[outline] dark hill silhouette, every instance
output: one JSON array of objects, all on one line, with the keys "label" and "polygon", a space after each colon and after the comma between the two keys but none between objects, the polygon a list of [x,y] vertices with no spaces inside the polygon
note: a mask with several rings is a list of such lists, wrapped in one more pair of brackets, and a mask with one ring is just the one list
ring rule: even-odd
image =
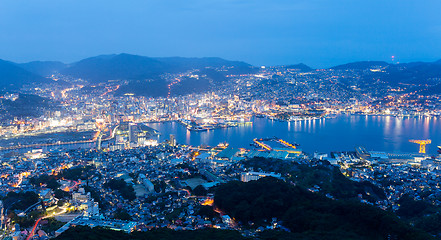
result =
[{"label": "dark hill silhouette", "polygon": [[386,62],[382,61],[358,61],[360,62],[345,63],[347,64],[338,65],[330,68],[330,69],[341,70],[361,70],[368,69],[374,67],[382,67],[389,66],[390,64]]},{"label": "dark hill silhouette", "polygon": [[[410,239],[434,239],[430,235],[406,223],[390,212],[382,210],[377,207],[361,203],[356,200],[332,200],[320,194],[311,192],[299,186],[271,177],[266,177],[255,181],[243,182],[233,181],[223,184],[215,189],[214,204],[216,208],[227,214],[245,227],[249,226],[254,227],[265,226],[275,218],[282,221],[283,226],[289,229],[291,233],[286,239],[323,239]],[[321,238],[316,238],[312,236],[322,236]],[[323,236],[334,236],[328,238]],[[273,237],[268,239],[278,239]]]},{"label": "dark hill silhouette", "polygon": [[252,66],[244,62],[238,61],[231,61],[216,57],[191,58],[177,57],[165,57],[163,58],[153,58],[168,65],[176,68],[180,68],[183,70],[194,69],[198,69],[208,67],[223,67],[221,66],[230,67],[242,67],[247,68]]},{"label": "dark hill silhouette", "polygon": [[51,80],[30,72],[18,66],[14,63],[8,61],[0,60],[0,88],[9,90],[13,89],[17,89],[27,84],[37,83],[47,83],[53,80]]},{"label": "dark hill silhouette", "polygon": [[[58,72],[72,78],[81,78],[93,84],[115,80],[128,80],[128,84],[121,87],[117,94],[132,93],[148,96],[165,96],[169,93],[175,95],[198,93],[211,90],[228,81],[227,75],[235,75],[255,73],[260,69],[240,61],[231,61],[215,57],[195,58],[173,57],[160,57],[154,58],[123,53],[97,56],[84,59],[80,61],[70,64],[54,61],[37,61],[26,63],[13,63],[8,61],[0,60],[0,89],[8,90],[17,89],[27,84],[50,83],[54,81],[43,77]],[[432,94],[440,92],[441,76],[441,60],[431,62],[416,62],[393,64],[382,61],[363,61],[348,63],[329,68],[338,71],[360,71],[360,78],[356,81],[343,79],[341,84],[355,84],[361,86],[383,87],[396,86],[401,84],[412,85],[412,91],[419,91],[425,94]],[[166,73],[175,73],[184,72],[190,70],[195,70],[195,74],[199,75],[199,79],[191,78],[183,78],[179,84],[174,84],[170,92],[167,87],[171,79],[165,80],[162,76]],[[284,66],[288,69],[303,72],[314,70],[303,63]],[[381,71],[369,71],[375,68],[381,68]],[[64,80],[56,83],[68,85]],[[378,85],[371,85],[374,81]]]},{"label": "dark hill silhouette", "polygon": [[[379,80],[391,86],[395,86],[400,84],[431,85],[438,84],[441,77],[441,60],[433,62],[415,62],[395,64],[391,64],[381,61],[365,61],[349,63],[336,66],[329,68],[339,71],[344,71],[348,70],[355,71],[363,71],[360,80],[362,84],[369,84],[373,81]],[[378,72],[371,72],[369,70],[375,68],[383,68]],[[431,90],[424,92],[427,94],[431,94]],[[418,88],[417,90],[422,90],[424,89]],[[421,86],[425,89],[427,87]]]},{"label": "dark hill silhouette", "polygon": [[117,55],[104,55],[88,58],[72,64],[71,66],[61,71],[63,74],[85,79],[94,82],[100,82],[110,80],[120,79],[137,80],[151,78],[156,76],[165,71],[165,66],[160,62],[151,58],[125,54],[121,54]]},{"label": "dark hill silhouette", "polygon": [[288,65],[285,67],[288,69],[297,69],[301,72],[308,72],[313,70],[314,69],[302,63],[298,63],[300,64]]},{"label": "dark hill silhouette", "polygon": [[53,73],[58,72],[67,67],[67,65],[61,62],[57,61],[34,61],[32,62],[17,64],[20,67],[28,71],[41,76],[45,76],[48,77],[52,75]]},{"label": "dark hill silhouette", "polygon": [[0,99],[0,105],[2,105],[2,109],[0,109],[0,120],[4,121],[5,120],[10,120],[16,117],[20,118],[31,117],[37,117],[41,116],[43,112],[49,109],[54,109],[57,107],[57,103],[47,98],[44,98],[36,95],[30,94],[19,94],[19,97],[15,101],[4,99]]},{"label": "dark hill silhouette", "polygon": [[219,58],[184,58],[180,57],[162,58],[153,58],[129,54],[104,55],[88,58],[72,64],[67,68],[61,71],[63,74],[85,79],[94,82],[99,82],[118,79],[121,80],[140,80],[153,79],[164,73],[174,73],[181,72],[193,69],[200,69],[208,67],[213,67],[217,68],[221,67],[232,68],[238,68],[245,72],[252,70],[251,65],[242,62],[230,61]]}]

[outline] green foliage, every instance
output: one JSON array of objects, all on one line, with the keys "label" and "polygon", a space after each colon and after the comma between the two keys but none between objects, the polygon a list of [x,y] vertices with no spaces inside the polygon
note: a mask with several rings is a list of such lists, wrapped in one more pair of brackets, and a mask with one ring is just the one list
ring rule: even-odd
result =
[{"label": "green foliage", "polygon": [[17,216],[17,215],[14,211],[10,211],[8,215],[8,216],[11,220],[12,223],[17,223],[22,227],[26,228],[32,226],[38,218],[44,216],[44,211],[40,210],[36,210],[27,214],[26,216],[22,217]]},{"label": "green foliage", "polygon": [[383,239],[388,236],[392,236],[398,239],[431,239],[429,235],[415,229],[400,220],[393,214],[382,210],[376,207],[349,200],[332,200],[321,195],[310,192],[299,186],[295,186],[271,177],[268,177],[246,183],[236,181],[227,183],[218,187],[215,193],[215,205],[235,219],[245,224],[252,222],[257,226],[266,225],[274,217],[283,221],[283,226],[287,227],[291,232],[300,234],[323,233],[323,237],[328,234],[336,236],[346,236],[350,239],[355,236],[359,239]]},{"label": "green foliage", "polygon": [[272,230],[268,230],[263,232],[258,235],[259,239],[264,240],[293,240],[291,239],[300,240],[324,240],[322,239],[331,240],[370,240],[370,238],[363,237],[352,233],[344,233],[337,229],[336,230],[328,232],[313,231],[309,232],[301,233],[295,233],[283,231]]},{"label": "green foliage", "polygon": [[13,210],[17,209],[21,210],[25,210],[30,206],[40,201],[39,196],[37,193],[31,191],[25,192],[20,192],[16,193],[11,191],[3,198],[4,204],[5,207],[9,207],[9,209]]},{"label": "green foliage", "polygon": [[37,187],[41,185],[42,184],[46,184],[48,188],[50,188],[54,191],[60,187],[60,184],[56,181],[59,179],[66,179],[75,181],[79,179],[84,180],[88,179],[90,176],[93,169],[93,167],[91,166],[85,166],[83,167],[76,167],[68,169],[65,169],[62,171],[57,175],[51,175],[43,174],[37,177],[34,177],[30,179],[30,183],[35,186]]},{"label": "green foliage", "polygon": [[113,216],[115,219],[126,220],[132,220],[132,218],[128,212],[124,209],[120,209],[122,208],[118,209],[114,212]]},{"label": "green foliage", "polygon": [[112,179],[106,183],[105,182],[105,186],[110,188],[114,190],[120,190],[124,188],[126,188],[127,184],[124,180],[120,179]]},{"label": "green foliage", "polygon": [[194,191],[192,191],[195,196],[203,196],[207,195],[207,190],[201,185],[196,186],[193,190]]},{"label": "green foliage", "polygon": [[372,202],[386,198],[384,191],[369,182],[356,182],[349,179],[344,176],[337,167],[325,163],[312,166],[274,159],[267,159],[257,157],[243,162],[244,166],[248,168],[261,169],[267,172],[274,172],[281,173],[286,179],[306,188],[310,188],[316,185],[320,187],[321,192],[330,194],[337,199],[343,199],[356,198],[360,193],[365,198]]},{"label": "green foliage", "polygon": [[434,213],[438,210],[433,205],[427,202],[421,200],[417,201],[415,200],[411,197],[407,195],[404,195],[399,199],[398,203],[401,205],[396,213],[400,216],[407,218],[409,218],[420,217],[429,214]]},{"label": "green foliage", "polygon": [[430,215],[424,216],[418,218],[413,220],[415,227],[419,228],[433,235],[437,235],[439,239],[440,237],[441,239],[441,213],[438,212],[438,213]]},{"label": "green foliage", "polygon": [[42,184],[46,184],[47,187],[50,188],[55,191],[57,189],[61,186],[60,185],[57,181],[57,177],[53,175],[42,174],[41,176],[31,178],[30,181],[31,184],[38,187],[39,186]]},{"label": "green foliage", "polygon": [[84,180],[88,179],[90,176],[94,167],[89,165],[90,166],[72,167],[74,168],[65,169],[56,177],[61,178],[62,178],[75,181],[79,179]]},{"label": "green foliage", "polygon": [[118,190],[122,197],[126,199],[131,201],[135,199],[136,197],[136,195],[132,186],[127,184],[124,180],[120,179],[112,179],[105,184],[105,186],[114,190]]},{"label": "green foliage", "polygon": [[[187,171],[183,172],[177,172],[177,177],[182,180],[187,179],[201,177],[201,178],[203,177],[195,167],[190,165],[189,163],[182,163],[175,166],[175,168],[185,170]],[[194,151],[189,154],[191,155],[190,157],[196,153]]]},{"label": "green foliage", "polygon": [[160,180],[156,180],[158,181],[152,181],[152,182],[154,185],[155,192],[159,193],[164,192],[167,186],[167,185],[164,181]]},{"label": "green foliage", "polygon": [[42,221],[47,221],[47,223],[42,225],[41,229],[47,233],[50,234],[54,232],[64,225],[65,223],[59,221],[52,217],[51,218],[47,218]]},{"label": "green foliage", "polygon": [[60,199],[66,198],[70,196],[69,192],[64,191],[58,188],[59,189],[55,189],[54,192],[54,194],[55,198]]},{"label": "green foliage", "polygon": [[441,237],[441,208],[433,205],[427,201],[421,200],[415,200],[411,197],[406,194],[400,198],[398,202],[400,206],[396,213],[401,217],[406,220],[412,224],[416,227],[425,231],[431,234]]},{"label": "green foliage", "polygon": [[180,214],[184,211],[184,208],[174,208],[172,212],[166,215],[165,218],[167,221],[171,221],[176,220],[178,219]]},{"label": "green foliage", "polygon": [[63,206],[67,201],[68,203],[68,200],[60,200],[57,202],[57,206],[59,207]]},{"label": "green foliage", "polygon": [[197,215],[204,217],[207,217],[211,219],[215,217],[218,217],[219,215],[218,213],[214,211],[212,206],[201,206],[198,210],[196,214]]},{"label": "green foliage", "polygon": [[168,229],[156,229],[145,232],[136,232],[129,234],[101,228],[91,228],[82,226],[78,226],[69,229],[56,238],[58,240],[78,240],[76,239],[87,240],[103,239],[110,240],[119,240],[123,239],[130,240],[177,240],[175,239],[184,240],[204,240],[208,239],[213,240],[222,240],[226,239],[231,240],[243,240],[247,239],[238,232],[229,230],[207,229],[191,231],[176,231]]}]

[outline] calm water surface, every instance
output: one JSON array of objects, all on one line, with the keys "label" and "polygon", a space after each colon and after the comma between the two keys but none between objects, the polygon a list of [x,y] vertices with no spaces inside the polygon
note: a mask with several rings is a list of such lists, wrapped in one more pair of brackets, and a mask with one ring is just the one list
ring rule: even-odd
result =
[{"label": "calm water surface", "polygon": [[432,144],[427,146],[427,153],[436,154],[437,146],[441,144],[441,118],[400,118],[385,116],[337,115],[337,117],[317,120],[294,122],[284,122],[276,121],[265,118],[254,118],[252,125],[223,129],[217,129],[205,132],[192,132],[177,122],[157,123],[148,123],[149,126],[161,132],[160,141],[168,139],[170,134],[175,134],[178,143],[196,146],[201,145],[208,145],[213,146],[225,141],[234,147],[248,147],[254,138],[259,138],[276,136],[290,142],[299,143],[301,149],[309,153],[316,152],[345,151],[351,151],[357,146],[363,146],[368,150],[395,152],[418,152],[418,145],[407,141],[411,139],[432,139]]}]

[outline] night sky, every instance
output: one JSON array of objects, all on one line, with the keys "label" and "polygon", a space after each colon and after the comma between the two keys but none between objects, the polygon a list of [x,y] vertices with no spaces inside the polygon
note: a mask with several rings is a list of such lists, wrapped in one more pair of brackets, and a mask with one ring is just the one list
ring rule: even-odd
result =
[{"label": "night sky", "polygon": [[93,0],[0,0],[0,58],[18,62],[24,62],[36,60],[58,60],[68,63],[96,55],[115,53],[128,53],[154,57],[182,56],[187,57],[217,56],[231,60],[241,60],[256,65],[282,65],[302,62],[313,67],[328,67],[347,62],[363,60],[381,60],[390,62],[392,54],[399,62],[420,61],[432,61],[441,59],[441,1],[435,0],[268,0]]}]

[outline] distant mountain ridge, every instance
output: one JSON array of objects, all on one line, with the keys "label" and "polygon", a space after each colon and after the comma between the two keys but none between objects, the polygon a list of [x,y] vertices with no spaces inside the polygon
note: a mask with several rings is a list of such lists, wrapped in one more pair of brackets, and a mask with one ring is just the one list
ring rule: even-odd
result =
[{"label": "distant mountain ridge", "polygon": [[344,64],[335,66],[330,68],[331,69],[339,70],[358,69],[365,69],[379,66],[383,67],[385,66],[389,66],[390,64],[386,62],[382,61],[360,61],[356,62],[348,63]]},{"label": "distant mountain ridge", "polygon": [[180,66],[188,68],[191,67],[195,68],[210,67],[235,66],[242,67],[250,67],[251,65],[247,63],[240,61],[233,61],[227,60],[217,57],[209,57],[195,58],[173,57],[161,57],[159,58],[152,58],[171,65]]},{"label": "distant mountain ridge", "polygon": [[[36,61],[25,63],[15,63],[8,61],[0,60],[0,89],[5,90],[18,89],[24,85],[46,83],[51,83],[50,76],[56,72],[71,78],[80,78],[94,85],[111,80],[127,80],[129,84],[121,87],[118,93],[134,93],[147,96],[165,96],[169,94],[189,94],[211,90],[219,84],[229,80],[228,75],[250,74],[257,73],[260,69],[242,61],[231,61],[215,57],[194,58],[176,57],[148,57],[123,53],[117,54],[101,55],[84,59],[73,63],[67,64],[56,61]],[[353,62],[334,66],[328,69],[339,71],[360,71],[360,77],[357,82],[343,78],[342,83],[366,86],[375,81],[383,82],[390,86],[413,83],[424,84],[428,86],[424,90],[426,94],[438,92],[441,85],[441,59],[433,62],[416,62],[393,64],[382,61],[365,61]],[[172,85],[174,89],[166,90],[170,80],[163,79],[164,74],[185,72],[189,70],[196,70],[195,73],[199,75],[198,79],[183,78],[180,83]],[[310,72],[315,70],[304,63],[281,66],[287,69],[303,72]],[[432,91],[430,86],[436,86]],[[62,80],[56,83],[61,84]]]},{"label": "distant mountain ridge", "polygon": [[46,83],[50,81],[50,80],[41,76],[26,70],[23,68],[12,62],[7,61],[3,60],[0,60],[0,88],[9,89],[17,89],[27,84],[38,83]]},{"label": "distant mountain ridge", "polygon": [[301,71],[302,72],[308,72],[314,70],[314,69],[310,67],[303,63],[298,63],[300,64],[288,65],[287,64],[286,68],[291,69],[297,69]]},{"label": "distant mountain ridge", "polygon": [[85,79],[94,82],[99,82],[118,79],[123,80],[143,80],[151,78],[155,78],[164,73],[174,73],[187,71],[193,69],[199,69],[209,67],[226,67],[239,68],[246,72],[252,69],[252,66],[246,63],[237,61],[230,61],[219,58],[186,58],[180,57],[158,58],[153,58],[122,53],[124,54],[120,54],[104,55],[88,58],[72,64],[68,67],[62,70],[61,73],[72,76]]},{"label": "distant mountain ridge", "polygon": [[[24,85],[29,84],[49,83],[53,80],[45,77],[50,77],[53,73],[58,73],[75,78],[81,78],[88,81],[93,84],[103,82],[110,80],[125,80],[141,82],[150,79],[156,80],[155,86],[165,86],[165,83],[159,80],[159,76],[165,73],[173,73],[184,72],[193,69],[197,69],[202,70],[206,68],[225,68],[224,75],[229,74],[236,74],[251,73],[257,70],[252,65],[239,61],[231,61],[215,57],[195,58],[173,57],[163,57],[153,58],[142,56],[123,53],[117,54],[101,55],[84,59],[70,64],[66,64],[58,61],[36,61],[25,63],[16,63],[0,60],[0,88],[6,90],[18,89]],[[164,89],[159,91],[163,95]],[[207,86],[206,82],[201,86]]]},{"label": "distant mountain ridge", "polygon": [[53,73],[58,72],[67,67],[68,65],[64,63],[57,61],[32,61],[32,62],[16,64],[20,67],[28,71],[41,76],[47,77],[52,75]]},{"label": "distant mountain ridge", "polygon": [[93,82],[99,82],[118,79],[126,80],[136,80],[154,77],[166,70],[164,65],[160,62],[151,58],[126,54],[121,54],[117,55],[113,54],[114,55],[102,55],[84,59],[78,62],[71,64],[66,68],[61,71],[62,74],[84,79]]},{"label": "distant mountain ridge", "polygon": [[41,97],[36,95],[28,94],[23,94],[18,94],[18,98],[13,101],[6,99],[0,99],[0,104],[2,107],[0,110],[0,121],[10,120],[16,118],[36,117],[41,116],[43,112],[49,109],[56,109],[57,103],[50,99]]},{"label": "distant mountain ridge", "polygon": [[334,66],[329,68],[329,69],[340,70],[365,70],[376,67],[389,67],[399,69],[410,69],[419,67],[430,68],[440,68],[441,66],[441,59],[433,62],[420,62],[398,63],[396,64],[392,63],[388,63],[384,61],[360,61],[343,64]]},{"label": "distant mountain ridge", "polygon": [[[418,91],[421,90],[425,94],[434,94],[440,92],[439,87],[441,84],[441,60],[431,62],[415,62],[394,64],[381,61],[363,61],[344,64],[331,67],[330,69],[338,71],[356,71],[363,72],[360,77],[358,84],[365,85],[370,84],[374,81],[380,81],[392,86],[396,86],[400,84],[410,84],[421,85],[420,89],[413,89]],[[423,85],[427,85],[429,87],[423,87]]]}]

